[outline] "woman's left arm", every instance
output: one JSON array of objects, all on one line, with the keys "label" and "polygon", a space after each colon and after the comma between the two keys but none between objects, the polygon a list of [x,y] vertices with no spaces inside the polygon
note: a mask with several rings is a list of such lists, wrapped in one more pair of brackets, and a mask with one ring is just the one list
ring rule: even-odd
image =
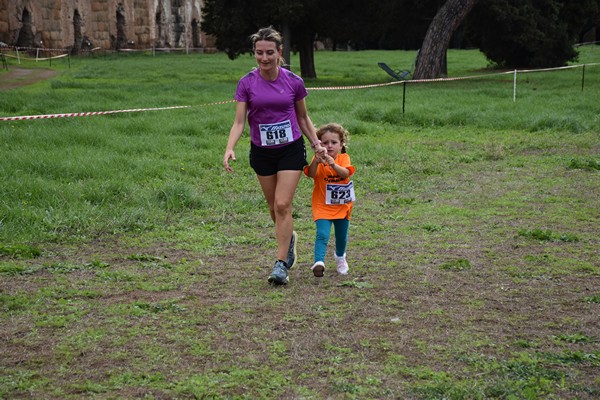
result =
[{"label": "woman's left arm", "polygon": [[316,129],[309,116],[307,110],[305,99],[304,98],[295,102],[295,108],[297,119],[298,124],[301,130],[308,139],[310,143],[316,154],[322,155],[326,153],[326,149],[321,145],[319,140],[316,134]]}]

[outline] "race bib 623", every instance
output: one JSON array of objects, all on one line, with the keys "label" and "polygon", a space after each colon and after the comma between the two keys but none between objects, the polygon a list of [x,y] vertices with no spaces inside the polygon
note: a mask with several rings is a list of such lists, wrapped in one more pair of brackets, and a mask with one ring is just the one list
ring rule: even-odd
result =
[{"label": "race bib 623", "polygon": [[352,181],[347,184],[326,184],[326,204],[330,205],[343,204],[349,203],[356,200],[353,183]]}]

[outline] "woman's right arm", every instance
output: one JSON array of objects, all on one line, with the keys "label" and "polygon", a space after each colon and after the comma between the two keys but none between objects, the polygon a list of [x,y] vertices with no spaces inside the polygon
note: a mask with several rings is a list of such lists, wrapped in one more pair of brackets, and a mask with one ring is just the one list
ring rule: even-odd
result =
[{"label": "woman's right arm", "polygon": [[230,160],[235,161],[236,159],[234,149],[242,134],[244,129],[246,117],[247,107],[247,102],[237,102],[235,115],[233,124],[231,128],[228,141],[223,160],[223,164],[225,169],[229,172],[233,172],[233,168],[230,166],[229,162]]}]

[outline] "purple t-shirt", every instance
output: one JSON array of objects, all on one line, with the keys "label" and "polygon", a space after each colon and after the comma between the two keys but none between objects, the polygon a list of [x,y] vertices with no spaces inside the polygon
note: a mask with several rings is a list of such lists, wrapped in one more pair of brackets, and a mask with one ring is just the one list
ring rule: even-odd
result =
[{"label": "purple t-shirt", "polygon": [[288,70],[281,68],[277,78],[273,83],[261,77],[259,69],[255,69],[240,79],[235,94],[235,100],[239,102],[246,102],[248,106],[248,121],[250,128],[251,142],[258,146],[272,148],[282,147],[300,138],[302,133],[298,125],[295,109],[295,103],[308,95],[302,78]]}]

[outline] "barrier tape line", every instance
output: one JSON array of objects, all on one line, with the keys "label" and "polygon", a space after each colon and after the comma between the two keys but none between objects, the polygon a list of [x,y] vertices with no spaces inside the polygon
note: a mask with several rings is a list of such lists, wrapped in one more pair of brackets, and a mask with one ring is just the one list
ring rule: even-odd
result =
[{"label": "barrier tape line", "polygon": [[[99,111],[88,112],[68,113],[38,115],[25,116],[5,117],[0,117],[0,121],[18,121],[23,120],[46,119],[77,117],[104,115],[123,113],[129,113],[149,111],[157,111],[190,108],[193,106],[170,106],[168,107],[144,108],[121,110]],[[206,106],[230,103],[234,102],[234,100],[225,101],[203,104],[199,106]]]},{"label": "barrier tape line", "polygon": [[69,56],[68,54],[65,54],[54,56],[42,58],[43,57],[33,58],[26,58],[28,57],[19,56],[19,57],[3,53],[4,56],[8,58],[18,59],[22,60],[33,61],[45,61],[55,59],[63,58]]},{"label": "barrier tape line", "polygon": [[0,121],[16,121],[21,120],[44,119],[62,118],[71,117],[79,117],[88,116],[103,115],[121,113],[127,113],[147,111],[155,111],[172,109],[187,108],[192,106],[172,106],[170,107],[149,108],[141,109],[118,110],[106,111],[83,112],[75,113],[47,114],[45,115],[20,116],[14,117],[4,117],[0,118]]},{"label": "barrier tape line", "polygon": [[[380,84],[361,85],[351,86],[340,86],[320,87],[306,88],[309,90],[342,90],[359,89],[379,87],[402,84],[426,83],[433,82],[446,82],[473,79],[478,79],[502,75],[511,75],[515,73],[515,70],[479,75],[446,78],[424,79],[415,79],[400,81],[396,81]],[[600,65],[600,63],[591,63],[589,64],[584,64],[569,66],[551,68],[530,70],[516,70],[517,73],[542,72],[565,69],[571,69],[586,66],[584,65],[591,66]]]},{"label": "barrier tape line", "polygon": [[[426,79],[420,79],[397,81],[379,84],[340,86],[318,87],[307,88],[307,90],[316,91],[361,89],[382,87],[410,83],[419,83],[457,81],[471,79],[477,79],[495,76],[512,74],[516,73],[543,72],[555,70],[568,69],[580,67],[600,65],[600,63],[593,63],[561,67],[531,70],[517,70],[488,74],[448,78]],[[124,110],[98,111],[91,112],[69,113],[40,115],[5,117],[0,117],[0,121],[12,121],[42,119],[63,118],[114,114],[119,113],[127,113],[189,108],[193,106],[171,106],[169,107],[143,108]],[[228,100],[197,105],[199,107],[232,103],[236,100]]]},{"label": "barrier tape line", "polygon": [[11,46],[2,46],[1,45],[0,50],[14,50],[18,51],[20,50],[31,51],[35,50],[36,51],[55,51],[68,52],[69,50],[65,48],[53,48],[33,47]]},{"label": "barrier tape line", "polygon": [[471,76],[448,78],[424,79],[416,79],[410,80],[396,81],[380,84],[359,85],[351,86],[339,86],[321,87],[317,87],[307,88],[307,90],[344,90],[359,89],[380,87],[403,84],[414,83],[440,82],[445,81],[453,81],[487,77],[507,74],[511,74],[514,72],[510,71],[511,72],[506,72],[490,74]]}]

